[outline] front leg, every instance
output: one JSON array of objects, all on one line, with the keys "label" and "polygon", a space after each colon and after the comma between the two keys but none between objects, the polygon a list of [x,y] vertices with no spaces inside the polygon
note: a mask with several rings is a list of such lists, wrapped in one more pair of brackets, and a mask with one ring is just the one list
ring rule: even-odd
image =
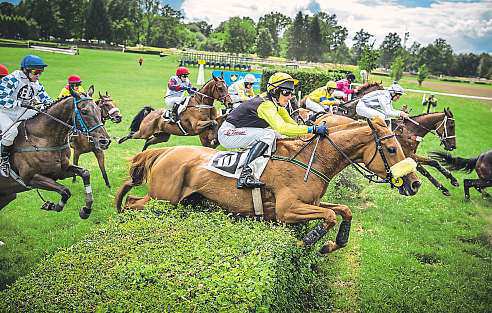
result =
[{"label": "front leg", "polygon": [[62,211],[68,200],[71,196],[70,190],[66,187],[58,183],[54,180],[48,177],[44,176],[40,174],[35,174],[32,179],[27,183],[34,188],[37,188],[49,191],[54,191],[61,195],[61,201],[57,204],[48,201],[43,204],[42,209],[52,211],[50,210],[59,212]]},{"label": "front leg", "polygon": [[[98,162],[99,167],[104,180],[107,187],[110,188],[112,188],[111,187],[107,173],[105,167],[105,158],[104,153],[103,151],[99,149],[96,149],[92,151],[95,155]],[[76,165],[75,162],[74,165]]]},{"label": "front leg", "polygon": [[451,195],[448,189],[446,188],[433,177],[420,163],[417,163],[417,170],[424,176],[437,188],[446,196],[450,196]]},{"label": "front leg", "polygon": [[193,125],[193,129],[196,129],[196,132],[199,133],[203,131],[208,128],[212,128],[216,126],[217,124],[218,123],[214,120],[209,120],[205,121],[199,121],[194,124],[196,125]]},{"label": "front leg", "polygon": [[427,165],[431,166],[435,168],[448,179],[449,179],[452,185],[456,187],[459,186],[459,182],[457,180],[452,174],[450,171],[445,168],[437,161],[427,157],[416,155],[415,154],[411,157],[417,162],[422,164],[423,165]]},{"label": "front leg", "polygon": [[68,177],[75,175],[80,176],[83,181],[85,192],[85,201],[86,205],[79,210],[79,215],[82,219],[86,219],[90,216],[92,209],[93,201],[92,188],[90,184],[90,175],[89,171],[81,167],[70,165],[67,169],[66,173]]},{"label": "front leg", "polygon": [[336,242],[328,241],[323,247],[321,251],[323,253],[328,253],[336,250],[343,247],[348,243],[352,218],[352,213],[349,207],[345,205],[328,203],[326,202],[321,202],[320,206],[334,211],[338,215],[342,216],[343,220],[340,224],[336,239]]},{"label": "front leg", "polygon": [[[78,166],[79,156],[80,158],[80,153],[78,149],[74,148],[73,150],[74,154],[73,159],[73,165]],[[72,181],[74,184],[76,181],[76,177],[74,174]]]}]

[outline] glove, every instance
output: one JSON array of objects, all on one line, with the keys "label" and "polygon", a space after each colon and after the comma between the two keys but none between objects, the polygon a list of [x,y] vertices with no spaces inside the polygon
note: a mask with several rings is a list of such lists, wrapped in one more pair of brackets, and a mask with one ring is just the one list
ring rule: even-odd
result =
[{"label": "glove", "polygon": [[33,99],[28,99],[30,100],[24,99],[26,100],[22,100],[21,105],[21,107],[29,109],[34,109],[33,102],[34,102]]},{"label": "glove", "polygon": [[314,125],[313,128],[313,133],[322,136],[327,136],[328,134],[328,129],[325,124],[320,124],[322,125]]},{"label": "glove", "polygon": [[193,93],[197,92],[197,88],[193,87],[189,89],[188,92]]}]

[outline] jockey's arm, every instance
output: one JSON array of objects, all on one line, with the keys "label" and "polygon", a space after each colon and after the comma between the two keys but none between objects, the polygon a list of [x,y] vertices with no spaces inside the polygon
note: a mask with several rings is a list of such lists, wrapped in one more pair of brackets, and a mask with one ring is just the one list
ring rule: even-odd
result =
[{"label": "jockey's arm", "polygon": [[40,103],[44,105],[49,105],[53,103],[53,101],[50,96],[49,96],[45,90],[43,85],[41,84],[39,84],[40,87],[38,91],[36,96]]},{"label": "jockey's arm", "polygon": [[284,121],[289,124],[298,125],[298,123],[294,121],[290,115],[289,114],[287,110],[283,107],[279,107],[277,111]]},{"label": "jockey's arm", "polygon": [[282,135],[289,136],[295,136],[308,134],[308,126],[302,125],[292,124],[285,121],[281,114],[285,113],[278,113],[283,109],[285,112],[285,108],[279,108],[277,112],[277,106],[270,101],[266,101],[260,104],[257,110],[258,117],[264,120],[268,123],[271,128]]},{"label": "jockey's arm", "polygon": [[70,95],[69,90],[65,87],[63,87],[59,94],[58,99],[60,99],[69,95]]},{"label": "jockey's arm", "polygon": [[343,81],[339,81],[338,83],[337,81],[337,89],[340,90],[346,94],[351,94],[355,92],[354,90],[349,88],[350,84],[347,82]]},{"label": "jockey's arm", "polygon": [[173,79],[170,79],[168,83],[168,89],[174,92],[178,92],[183,90],[184,88],[183,86]]},{"label": "jockey's arm", "polygon": [[19,83],[20,82],[16,79],[5,79],[5,78],[1,80],[0,85],[0,108],[3,107],[10,107],[14,105],[15,99],[13,98],[13,94],[15,90]]},{"label": "jockey's arm", "polygon": [[403,111],[397,110],[396,110],[393,108],[391,100],[390,100],[385,96],[381,94],[381,95],[378,96],[378,100],[383,110],[386,117],[391,118],[398,118],[402,112]]}]

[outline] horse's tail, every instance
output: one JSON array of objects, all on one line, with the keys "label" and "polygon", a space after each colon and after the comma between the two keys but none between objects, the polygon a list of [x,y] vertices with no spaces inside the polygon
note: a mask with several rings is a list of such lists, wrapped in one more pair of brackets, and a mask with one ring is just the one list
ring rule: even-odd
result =
[{"label": "horse's tail", "polygon": [[146,182],[149,176],[151,169],[153,165],[157,159],[163,152],[170,148],[161,148],[159,149],[153,149],[141,152],[136,155],[132,158],[129,173],[130,178],[121,186],[117,192],[115,197],[115,201],[116,207],[118,212],[122,212],[122,203],[125,196],[133,187],[141,185]]},{"label": "horse's tail", "polygon": [[455,157],[451,156],[451,154],[443,152],[434,151],[430,153],[430,157],[435,160],[445,163],[447,168],[451,170],[461,170],[465,171],[469,173],[474,170],[478,159],[478,157],[468,159],[459,157]]},{"label": "horse's tail", "polygon": [[135,117],[134,117],[130,126],[130,130],[133,132],[137,132],[139,129],[142,122],[146,115],[148,115],[150,112],[156,110],[149,106],[145,106],[144,108],[139,111]]}]

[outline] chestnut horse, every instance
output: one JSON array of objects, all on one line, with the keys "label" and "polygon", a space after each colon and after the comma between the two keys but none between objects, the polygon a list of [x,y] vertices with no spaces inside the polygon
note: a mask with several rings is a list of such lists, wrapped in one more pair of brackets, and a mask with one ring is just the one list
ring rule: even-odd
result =
[{"label": "chestnut horse", "polygon": [[[73,149],[74,154],[73,159],[73,165],[77,166],[80,155],[89,152],[93,152],[96,157],[97,161],[104,180],[107,187],[110,188],[110,184],[105,167],[105,162],[104,151],[99,147],[98,143],[90,140],[86,137],[77,135],[70,138],[70,145]],[[116,106],[110,95],[106,91],[105,95],[99,94],[99,99],[95,102],[101,111],[101,118],[103,125],[109,118],[114,123],[120,123],[122,119],[121,111]],[[77,179],[74,175],[73,182]]]},{"label": "chestnut horse", "polygon": [[483,198],[490,198],[490,195],[484,189],[488,187],[492,187],[492,150],[483,153],[474,158],[469,158],[469,159],[458,157],[452,157],[450,154],[441,152],[432,152],[430,156],[434,159],[445,163],[450,170],[462,170],[468,173],[474,170],[477,172],[479,179],[464,179],[463,183],[464,185],[464,190],[465,200],[469,200],[470,196],[469,191],[470,187],[474,187],[480,194],[481,192]]},{"label": "chestnut horse", "polygon": [[[427,157],[418,155],[417,150],[424,137],[429,133],[431,133],[438,137],[445,149],[450,151],[456,149],[455,124],[453,114],[449,108],[441,112],[419,115],[410,117],[410,119],[400,120],[393,124],[396,137],[400,144],[404,152],[405,156],[410,157],[417,162],[417,170],[423,175],[430,180],[432,184],[442,192],[445,196],[450,196],[450,192],[427,171],[422,165],[430,166],[435,168],[445,176],[450,181],[453,186],[458,186],[458,182],[454,176],[437,161]],[[318,118],[316,123],[326,122],[329,127],[333,127],[354,122],[354,120],[347,117],[329,114],[325,114]]]},{"label": "chestnut horse", "polygon": [[[322,252],[327,253],[345,246],[348,240],[352,213],[346,205],[319,202],[326,191],[330,179],[350,164],[364,163],[373,175],[379,176],[385,182],[399,181],[399,193],[406,195],[414,195],[421,184],[414,172],[415,164],[410,159],[406,159],[400,146],[393,134],[380,119],[374,119],[374,125],[362,122],[339,126],[344,129],[330,134],[328,137],[312,137],[307,145],[303,139],[290,139],[278,140],[276,153],[268,163],[261,178],[266,185],[261,188],[265,219],[289,223],[297,223],[317,219],[324,220],[316,228],[307,234],[303,241],[305,245],[311,245],[319,239],[336,224],[336,213],[343,217],[338,234],[336,243],[329,242],[323,246]],[[251,190],[237,189],[235,179],[222,176],[205,168],[209,160],[217,151],[209,148],[190,146],[177,146],[141,152],[132,158],[129,178],[117,192],[115,199],[116,207],[120,213],[123,209],[122,204],[125,196],[133,187],[148,181],[148,194],[143,197],[128,196],[124,208],[141,209],[151,199],[169,200],[174,205],[194,195],[201,196],[232,212],[248,216],[254,216]],[[303,178],[310,159],[312,160],[312,174],[305,183]],[[309,143],[317,139],[316,146]]]},{"label": "chestnut horse", "polygon": [[80,209],[79,216],[84,219],[89,217],[92,209],[93,199],[89,173],[86,169],[70,164],[70,148],[68,142],[70,132],[81,132],[98,142],[101,149],[107,149],[110,142],[109,137],[101,121],[101,111],[91,98],[93,91],[93,85],[88,90],[87,95],[81,97],[72,90],[72,96],[63,98],[54,103],[47,111],[43,112],[24,122],[19,127],[19,136],[15,138],[12,154],[12,169],[16,171],[19,177],[0,178],[0,210],[16,198],[16,194],[33,189],[40,189],[57,192],[62,196],[58,205],[48,201],[41,208],[46,210],[61,211],[71,196],[70,190],[55,181],[76,175],[82,178],[86,193],[85,206]]},{"label": "chestnut horse", "polygon": [[[147,139],[142,150],[146,150],[150,145],[162,142],[168,142],[170,135],[187,136],[200,135],[200,140],[204,146],[213,147],[218,146],[217,133],[222,118],[217,119],[217,110],[214,106],[214,101],[217,100],[228,106],[231,102],[228,92],[227,86],[223,78],[214,77],[198,91],[193,94],[185,110],[179,116],[179,123],[172,123],[162,117],[166,109],[160,109],[156,110],[146,107],[141,110],[134,119],[130,133],[118,141],[120,144],[129,139]],[[143,113],[146,110],[147,114]]]}]

